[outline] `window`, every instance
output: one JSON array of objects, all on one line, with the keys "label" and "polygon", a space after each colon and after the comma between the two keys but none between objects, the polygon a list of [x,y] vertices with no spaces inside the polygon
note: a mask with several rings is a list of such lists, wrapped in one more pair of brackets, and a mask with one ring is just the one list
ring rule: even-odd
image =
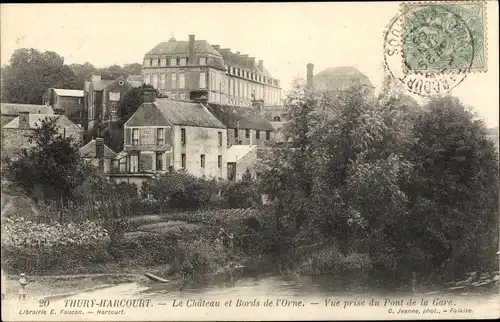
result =
[{"label": "window", "polygon": [[201,65],[205,65],[206,63],[206,58],[204,57],[200,57],[199,60],[199,64]]},{"label": "window", "polygon": [[181,100],[185,100],[185,93],[183,92],[182,91],[179,95],[179,99]]},{"label": "window", "polygon": [[150,59],[145,59],[144,61],[144,65],[147,67],[151,66],[150,61]]},{"label": "window", "polygon": [[172,66],[176,66],[177,64],[176,65],[177,59],[175,58],[171,58],[170,61],[170,65]]},{"label": "window", "polygon": [[218,134],[218,142],[219,146],[222,146],[222,132],[219,131]]},{"label": "window", "polygon": [[156,170],[163,170],[163,153],[159,152],[157,152],[156,155]]},{"label": "window", "polygon": [[164,143],[164,138],[165,140],[164,133],[164,128],[157,128],[157,145],[163,145]]},{"label": "window", "polygon": [[266,131],[266,140],[270,140],[270,134],[271,132],[270,131]]},{"label": "window", "polygon": [[260,130],[256,130],[256,139],[260,139]]},{"label": "window", "polygon": [[132,129],[132,145],[138,145],[139,143],[139,130],[137,129]]},{"label": "window", "polygon": [[218,155],[218,168],[222,168],[222,155]]},{"label": "window", "polygon": [[166,85],[166,76],[165,74],[161,74],[160,77],[160,89],[165,89]]},{"label": "window", "polygon": [[181,58],[180,61],[180,66],[186,66],[187,60],[186,58]]},{"label": "window", "polygon": [[178,88],[177,87],[177,74],[175,73],[173,73],[172,76],[171,88],[174,89]]},{"label": "window", "polygon": [[183,129],[181,129],[181,142],[182,144],[186,144],[186,131],[183,127]]},{"label": "window", "polygon": [[138,172],[138,155],[131,155],[130,158],[130,172]]},{"label": "window", "polygon": [[119,101],[120,99],[120,92],[109,92],[109,100],[112,101]]},{"label": "window", "polygon": [[200,73],[199,86],[200,89],[205,89],[206,87],[206,73]]},{"label": "window", "polygon": [[251,130],[247,129],[245,131],[245,136],[246,138],[250,138],[250,131]]},{"label": "window", "polygon": [[184,89],[185,87],[185,75],[186,74],[183,73],[179,74],[179,87],[180,89]]},{"label": "window", "polygon": [[145,82],[145,84],[148,84],[148,86],[151,82],[151,76],[150,74],[146,74],[144,78]]},{"label": "window", "polygon": [[238,138],[238,129],[234,129],[234,134],[235,138]]},{"label": "window", "polygon": [[186,167],[186,154],[181,154],[181,166],[184,170]]},{"label": "window", "polygon": [[162,58],[161,61],[161,66],[166,66],[167,64],[167,59],[166,58]]},{"label": "window", "polygon": [[205,156],[203,153],[200,157],[200,164],[202,168],[205,168]]},{"label": "window", "polygon": [[157,74],[153,74],[152,77],[152,86],[157,89],[158,87],[158,76]]},{"label": "window", "polygon": [[275,116],[273,119],[273,121],[278,122],[282,121],[281,120],[279,116]]}]

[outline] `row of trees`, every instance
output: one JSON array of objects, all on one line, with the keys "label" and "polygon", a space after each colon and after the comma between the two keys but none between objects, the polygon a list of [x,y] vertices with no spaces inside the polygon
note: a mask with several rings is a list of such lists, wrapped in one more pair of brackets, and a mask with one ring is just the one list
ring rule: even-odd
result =
[{"label": "row of trees", "polygon": [[141,70],[141,64],[135,63],[122,66],[114,65],[103,68],[97,68],[90,63],[65,65],[63,57],[52,51],[41,52],[35,49],[22,48],[15,51],[10,58],[10,62],[7,66],[3,66],[1,71],[2,75],[2,81],[1,98],[2,102],[34,104],[42,104],[42,94],[49,88],[83,89],[85,80],[90,78],[92,74],[99,74],[104,78],[115,79],[120,76],[128,77],[129,75],[140,74]]},{"label": "row of trees", "polygon": [[458,99],[451,97],[434,98],[421,107],[388,80],[381,95],[374,99],[362,95],[361,87],[355,86],[337,95],[313,92],[298,83],[287,99],[288,121],[284,128],[284,135],[289,145],[289,149],[276,149],[260,166],[261,190],[269,194],[274,202],[273,209],[275,236],[272,249],[276,255],[288,254],[300,240],[323,241],[339,245],[342,253],[368,253],[380,271],[392,276],[401,276],[416,271],[426,275],[447,269],[449,276],[476,267],[494,267],[498,242],[498,155],[493,144],[486,136],[486,128]]}]

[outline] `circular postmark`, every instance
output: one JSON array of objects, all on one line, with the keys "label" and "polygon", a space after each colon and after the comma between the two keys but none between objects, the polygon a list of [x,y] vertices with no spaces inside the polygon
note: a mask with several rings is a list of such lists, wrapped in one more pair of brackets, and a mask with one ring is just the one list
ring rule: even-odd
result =
[{"label": "circular postmark", "polygon": [[404,6],[400,14],[391,21],[384,35],[384,66],[393,78],[398,79],[408,91],[423,96],[433,96],[447,93],[452,89],[457,86],[467,77],[467,73],[470,69],[474,58],[474,40],[466,23],[461,17],[442,5],[430,4],[431,5]]}]

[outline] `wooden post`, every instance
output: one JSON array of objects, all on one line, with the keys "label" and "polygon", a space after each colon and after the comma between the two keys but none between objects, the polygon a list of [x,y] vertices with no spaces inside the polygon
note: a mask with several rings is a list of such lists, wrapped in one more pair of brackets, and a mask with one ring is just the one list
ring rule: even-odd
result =
[{"label": "wooden post", "polygon": [[417,282],[416,277],[416,272],[412,272],[412,292],[415,293],[416,291],[416,286]]}]

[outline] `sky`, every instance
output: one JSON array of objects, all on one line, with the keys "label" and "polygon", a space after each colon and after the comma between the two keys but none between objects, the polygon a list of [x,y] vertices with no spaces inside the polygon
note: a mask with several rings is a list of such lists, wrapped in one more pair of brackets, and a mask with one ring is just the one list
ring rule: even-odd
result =
[{"label": "sky", "polygon": [[[280,79],[284,91],[288,88],[295,77],[305,77],[307,63],[313,63],[315,74],[328,67],[343,66],[353,66],[369,77],[375,87],[379,88],[383,78],[383,33],[391,19],[398,14],[398,3],[352,3],[341,2],[335,3],[262,3],[149,4],[120,3],[92,4],[1,4],[1,65],[7,64],[14,50],[20,48],[34,48],[42,51],[51,50],[64,57],[66,64],[89,62],[98,67],[129,63],[141,63],[145,53],[161,42],[168,41],[172,36],[178,40],[188,40],[188,35],[193,34],[199,39],[207,40],[211,44],[237,51],[263,61],[266,68],[274,77]],[[498,126],[499,111],[498,48],[498,10],[496,1],[487,1],[488,72],[469,75],[452,93],[468,105],[472,106],[489,127]]]}]

